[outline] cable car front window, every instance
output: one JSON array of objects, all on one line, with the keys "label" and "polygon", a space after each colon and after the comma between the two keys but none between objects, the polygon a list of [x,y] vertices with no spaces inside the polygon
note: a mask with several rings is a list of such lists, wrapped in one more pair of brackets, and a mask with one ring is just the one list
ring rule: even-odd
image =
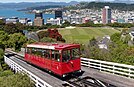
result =
[{"label": "cable car front window", "polygon": [[55,60],[59,62],[60,62],[60,55],[59,51],[55,51]]},{"label": "cable car front window", "polygon": [[62,62],[68,62],[69,61],[71,56],[70,55],[70,50],[64,50],[62,53]]},{"label": "cable car front window", "polygon": [[78,48],[74,48],[73,50],[72,48],[72,59],[75,59],[80,58],[80,50]]}]

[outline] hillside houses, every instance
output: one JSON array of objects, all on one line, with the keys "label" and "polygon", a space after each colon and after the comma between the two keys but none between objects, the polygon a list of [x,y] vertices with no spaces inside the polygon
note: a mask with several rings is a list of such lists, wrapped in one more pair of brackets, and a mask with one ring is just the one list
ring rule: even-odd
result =
[{"label": "hillside houses", "polygon": [[99,49],[103,49],[108,50],[109,46],[112,42],[110,39],[110,36],[106,35],[103,37],[99,37],[95,39],[93,39],[90,41],[90,45],[93,46],[95,46],[99,48]]}]

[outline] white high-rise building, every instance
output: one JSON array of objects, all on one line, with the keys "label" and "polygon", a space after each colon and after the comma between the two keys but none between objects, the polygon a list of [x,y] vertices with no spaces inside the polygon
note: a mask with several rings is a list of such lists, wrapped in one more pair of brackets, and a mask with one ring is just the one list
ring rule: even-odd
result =
[{"label": "white high-rise building", "polygon": [[111,10],[109,6],[105,6],[103,9],[102,16],[102,20],[103,24],[106,24],[111,23]]}]

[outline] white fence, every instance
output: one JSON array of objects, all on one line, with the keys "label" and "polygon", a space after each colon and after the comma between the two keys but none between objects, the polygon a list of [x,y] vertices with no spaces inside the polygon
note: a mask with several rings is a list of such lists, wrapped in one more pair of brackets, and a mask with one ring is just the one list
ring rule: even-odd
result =
[{"label": "white fence", "polygon": [[131,78],[134,78],[134,66],[123,64],[116,63],[103,61],[90,59],[85,58],[81,58],[81,65],[84,66],[96,69],[98,70],[107,72],[119,75]]},{"label": "white fence", "polygon": [[7,56],[4,56],[4,60],[6,64],[8,64],[11,69],[15,70],[15,72],[22,72],[26,74],[35,82],[35,86],[38,87],[53,87],[47,83],[40,78],[29,71],[24,68],[20,65],[16,63],[12,60],[11,59],[6,57]]}]

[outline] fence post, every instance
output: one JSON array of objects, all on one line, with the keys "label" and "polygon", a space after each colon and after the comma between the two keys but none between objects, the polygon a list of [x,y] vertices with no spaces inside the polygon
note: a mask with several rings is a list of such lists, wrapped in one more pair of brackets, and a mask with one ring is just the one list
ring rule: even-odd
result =
[{"label": "fence post", "polygon": [[100,72],[101,70],[101,61],[100,63]]},{"label": "fence post", "polygon": [[131,69],[129,67],[129,73],[128,77],[131,78],[130,73],[131,75]]},{"label": "fence post", "polygon": [[90,68],[90,60],[88,60],[88,64],[89,66],[88,67]]},{"label": "fence post", "polygon": [[113,74],[116,74],[114,73],[115,71],[115,66],[113,64]]}]

